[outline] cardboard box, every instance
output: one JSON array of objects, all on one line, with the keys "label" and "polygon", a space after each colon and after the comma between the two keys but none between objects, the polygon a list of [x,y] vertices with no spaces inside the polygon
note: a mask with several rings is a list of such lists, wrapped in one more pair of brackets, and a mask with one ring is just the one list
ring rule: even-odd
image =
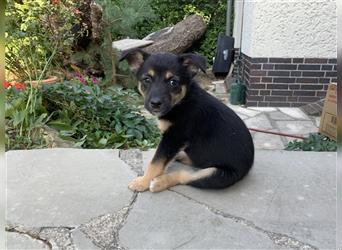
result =
[{"label": "cardboard box", "polygon": [[337,134],[337,84],[335,83],[330,83],[327,92],[321,117],[320,124],[319,132],[324,135],[328,136],[329,138],[335,140],[336,142]]}]

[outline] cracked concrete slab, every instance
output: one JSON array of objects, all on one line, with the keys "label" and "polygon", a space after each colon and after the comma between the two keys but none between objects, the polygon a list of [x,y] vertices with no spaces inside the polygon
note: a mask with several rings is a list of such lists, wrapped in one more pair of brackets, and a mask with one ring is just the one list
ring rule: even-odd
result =
[{"label": "cracked concrete slab", "polygon": [[34,239],[27,235],[14,232],[6,232],[6,249],[9,250],[16,250],[20,249],[27,250],[31,250],[33,249],[38,250],[42,249],[46,250],[50,249],[47,245],[42,242],[38,240]]},{"label": "cracked concrete slab", "polygon": [[284,234],[322,249],[335,249],[336,193],[335,181],[336,177],[336,154],[324,152],[298,152],[263,150],[256,151],[255,164],[248,176],[240,182],[224,190],[203,190],[185,186],[178,186],[171,189],[217,209],[249,220],[261,227],[270,231]]},{"label": "cracked concrete slab", "polygon": [[269,129],[272,129],[273,127],[271,124],[270,120],[268,118],[265,114],[261,114],[254,117],[247,119],[244,120],[245,123],[248,128]]},{"label": "cracked concrete slab", "polygon": [[119,210],[127,204],[130,200],[132,193],[127,187],[127,183],[137,175],[120,159],[118,150],[95,150],[73,149],[46,149],[44,150],[28,150],[10,151],[6,153],[7,161],[7,220],[27,226],[44,227],[73,226],[81,224],[100,214],[104,214]]},{"label": "cracked concrete slab", "polygon": [[123,246],[129,249],[228,249],[237,248],[252,249],[273,249],[275,246],[268,236],[231,220],[218,216],[207,209],[179,195],[176,195],[169,191],[154,194],[149,192],[141,193],[128,217],[125,225],[121,230],[119,234],[120,239]]}]

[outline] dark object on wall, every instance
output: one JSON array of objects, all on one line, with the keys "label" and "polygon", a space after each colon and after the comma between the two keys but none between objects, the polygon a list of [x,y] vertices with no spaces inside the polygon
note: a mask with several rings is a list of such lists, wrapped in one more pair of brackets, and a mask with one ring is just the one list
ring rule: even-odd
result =
[{"label": "dark object on wall", "polygon": [[215,75],[223,75],[223,76],[227,75],[230,69],[230,67],[234,59],[234,38],[230,36],[227,36],[223,34],[220,34],[218,38],[216,55],[214,61],[212,70]]},{"label": "dark object on wall", "polygon": [[186,52],[184,51],[191,47],[193,43],[202,37],[206,29],[206,25],[203,18],[197,15],[191,15],[177,24],[171,28],[164,29],[148,36],[147,35],[148,40],[153,40],[154,42],[153,44],[144,48],[144,52],[145,51],[149,53],[164,52],[176,53],[175,54]]},{"label": "dark object on wall", "polygon": [[230,100],[231,104],[235,105],[244,104],[245,104],[246,90],[246,86],[239,81],[237,81],[233,83],[230,88]]}]

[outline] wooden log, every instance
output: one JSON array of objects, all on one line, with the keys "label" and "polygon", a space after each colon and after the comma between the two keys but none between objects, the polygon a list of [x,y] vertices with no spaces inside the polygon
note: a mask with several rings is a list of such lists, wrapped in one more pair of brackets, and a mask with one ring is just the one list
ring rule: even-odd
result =
[{"label": "wooden log", "polygon": [[146,37],[146,39],[155,41],[154,43],[144,48],[144,51],[151,53],[159,52],[182,53],[188,49],[197,40],[202,37],[206,29],[206,25],[202,17],[195,15],[191,15],[186,18],[171,28],[165,29],[158,33],[158,31]]}]

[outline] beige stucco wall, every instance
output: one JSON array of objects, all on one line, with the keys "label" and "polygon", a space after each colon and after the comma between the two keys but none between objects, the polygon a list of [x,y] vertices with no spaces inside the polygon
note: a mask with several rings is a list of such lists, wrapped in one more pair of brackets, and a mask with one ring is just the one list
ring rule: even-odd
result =
[{"label": "beige stucco wall", "polygon": [[242,0],[235,0],[236,13],[236,17],[234,25],[235,47],[239,48],[239,38],[241,26],[241,17],[243,9],[243,18],[241,51],[251,57],[292,57],[333,58],[337,57],[337,37],[336,33],[337,23],[336,0],[245,0],[242,5]]}]

